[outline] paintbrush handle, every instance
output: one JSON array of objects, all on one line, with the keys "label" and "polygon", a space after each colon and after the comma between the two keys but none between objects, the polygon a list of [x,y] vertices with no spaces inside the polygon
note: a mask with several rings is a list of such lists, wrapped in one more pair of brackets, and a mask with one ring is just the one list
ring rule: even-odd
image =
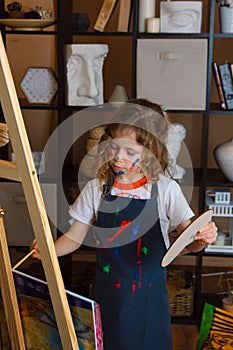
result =
[{"label": "paintbrush handle", "polygon": [[14,265],[13,269],[15,269],[19,266],[27,259],[35,252],[35,249],[32,250],[25,256],[17,263]]}]

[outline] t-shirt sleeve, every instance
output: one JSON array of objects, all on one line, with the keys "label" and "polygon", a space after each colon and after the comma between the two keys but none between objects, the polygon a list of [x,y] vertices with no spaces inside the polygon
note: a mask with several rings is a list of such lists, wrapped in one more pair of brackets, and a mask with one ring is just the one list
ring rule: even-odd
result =
[{"label": "t-shirt sleeve", "polygon": [[99,184],[95,181],[89,181],[83,189],[78,197],[70,208],[69,210],[69,214],[71,217],[73,219],[89,225],[92,225],[96,219],[96,215],[98,208],[100,200],[100,191]]},{"label": "t-shirt sleeve", "polygon": [[169,193],[168,210],[168,216],[170,225],[170,229],[174,229],[176,227],[181,223],[189,219],[194,216],[194,214],[187,201],[180,186],[174,181],[172,181],[170,185],[172,189]]}]

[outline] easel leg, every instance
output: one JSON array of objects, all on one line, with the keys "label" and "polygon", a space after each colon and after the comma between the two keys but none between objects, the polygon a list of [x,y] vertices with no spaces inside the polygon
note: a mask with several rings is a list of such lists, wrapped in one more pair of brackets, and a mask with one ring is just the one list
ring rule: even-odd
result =
[{"label": "easel leg", "polygon": [[0,281],[1,291],[3,302],[7,323],[11,344],[13,350],[24,350],[25,346],[23,333],[21,321],[19,311],[17,299],[13,277],[11,267],[11,263],[8,248],[4,226],[3,219],[4,211],[0,208]]},{"label": "easel leg", "polygon": [[0,37],[0,79],[1,83],[0,96],[1,105],[8,128],[12,145],[17,161],[18,175],[21,180],[32,224],[35,236],[40,247],[41,259],[49,289],[50,294],[63,347],[66,350],[79,350],[78,343],[68,301],[66,294],[58,260],[54,245],[52,234],[41,190],[37,175],[27,134],[19,102],[4,45],[1,34]]}]

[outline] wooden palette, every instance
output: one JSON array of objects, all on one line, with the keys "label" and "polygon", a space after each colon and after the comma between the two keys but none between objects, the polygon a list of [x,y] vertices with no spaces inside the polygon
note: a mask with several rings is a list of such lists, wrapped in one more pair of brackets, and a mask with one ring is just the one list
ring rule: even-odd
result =
[{"label": "wooden palette", "polygon": [[194,241],[194,237],[197,232],[204,226],[211,221],[212,216],[213,214],[213,210],[208,210],[195,219],[182,233],[169,248],[163,258],[161,264],[162,267],[165,267],[172,262],[183,249],[188,245]]}]

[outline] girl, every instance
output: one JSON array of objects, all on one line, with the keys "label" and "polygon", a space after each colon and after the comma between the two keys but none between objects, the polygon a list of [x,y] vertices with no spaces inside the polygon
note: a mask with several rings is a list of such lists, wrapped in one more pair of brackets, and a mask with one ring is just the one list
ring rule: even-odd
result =
[{"label": "girl", "polygon": [[[150,350],[154,349],[172,350],[172,343],[168,296],[166,284],[166,269],[161,267],[161,261],[169,245],[169,233],[174,227],[179,235],[190,224],[193,214],[178,184],[163,175],[168,163],[165,142],[169,123],[166,113],[156,104],[141,99],[130,101],[117,109],[112,121],[107,126],[99,144],[99,156],[100,164],[96,179],[89,181],[71,208],[69,212],[74,221],[69,231],[55,242],[57,256],[68,254],[79,248],[81,244],[96,244],[97,265],[95,283],[95,300],[100,303],[102,318],[105,350]],[[206,245],[215,241],[217,234],[215,224],[211,222],[200,230],[195,237],[195,241],[187,247],[188,251],[199,251]],[[33,257],[39,257],[38,246],[34,240],[32,247],[37,249]]]}]

